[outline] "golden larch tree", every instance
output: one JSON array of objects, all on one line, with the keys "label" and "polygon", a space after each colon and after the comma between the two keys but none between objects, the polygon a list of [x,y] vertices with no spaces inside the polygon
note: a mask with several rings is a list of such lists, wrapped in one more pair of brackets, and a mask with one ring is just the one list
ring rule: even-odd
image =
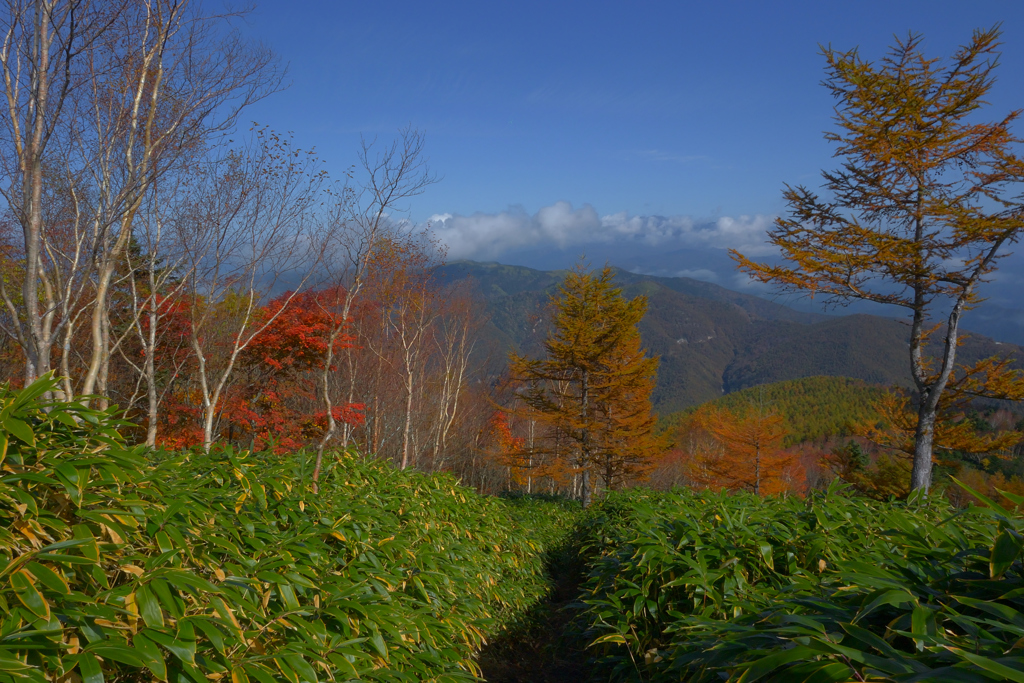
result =
[{"label": "golden larch tree", "polygon": [[595,396],[594,419],[598,427],[593,436],[593,455],[595,467],[605,489],[614,490],[624,483],[644,477],[652,467],[652,454],[664,450],[652,436],[656,421],[650,399],[655,386],[658,359],[646,357],[638,330],[633,324],[619,345],[611,349],[602,372],[596,374],[593,389]]},{"label": "golden larch tree", "polygon": [[653,434],[654,423],[650,400],[659,360],[645,356],[637,326],[648,308],[645,296],[627,300],[613,283],[614,272],[608,266],[593,274],[581,263],[569,273],[551,302],[554,312],[553,331],[544,344],[545,358],[531,359],[510,353],[510,375],[520,388],[517,392],[523,416],[544,425],[548,443],[534,443],[535,452],[571,453],[569,466],[582,474],[581,500],[588,505],[592,494],[591,472],[599,474],[606,489],[616,489],[629,480],[642,476],[659,445]]},{"label": "golden larch tree", "polygon": [[783,416],[760,403],[751,403],[744,412],[707,406],[697,411],[692,419],[693,426],[703,430],[721,444],[721,448],[707,451],[710,456],[698,463],[694,463],[695,469],[704,472],[707,485],[714,489],[747,490],[761,496],[780,493],[796,489],[797,467],[796,456],[783,450],[782,445],[788,432]]},{"label": "golden larch tree", "polygon": [[[835,155],[842,160],[838,170],[823,172],[825,198],[800,185],[784,191],[789,214],[777,219],[768,239],[781,251],[783,265],[756,263],[733,250],[733,257],[751,278],[787,290],[820,295],[834,305],[857,299],[902,307],[910,319],[909,359],[916,393],[912,489],[929,489],[937,415],[942,397],[955,371],[962,313],[979,302],[978,289],[1021,233],[1024,221],[1020,190],[1024,177],[1024,162],[1013,152],[1020,140],[1009,131],[1020,112],[1015,111],[994,122],[981,122],[977,114],[993,85],[999,31],[980,31],[945,64],[920,52],[922,37],[914,35],[898,42],[879,64],[864,61],[856,50],[841,52],[824,48],[828,74],[825,84],[835,98],[835,131],[826,133],[826,139],[837,145]],[[1020,394],[1021,376],[985,374],[991,382],[980,389],[983,394],[1008,398]],[[939,329],[944,337],[937,359],[924,353],[928,336]]]}]

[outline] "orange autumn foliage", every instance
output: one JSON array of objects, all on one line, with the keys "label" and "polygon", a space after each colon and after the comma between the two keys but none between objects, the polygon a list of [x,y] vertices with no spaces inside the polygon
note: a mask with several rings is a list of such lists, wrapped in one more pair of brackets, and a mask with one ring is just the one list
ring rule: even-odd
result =
[{"label": "orange autumn foliage", "polygon": [[[509,481],[515,488],[527,491],[546,489],[550,490],[561,489],[568,485],[574,474],[579,474],[579,470],[571,466],[565,458],[556,453],[549,452],[540,444],[542,440],[537,432],[538,425],[533,423],[534,434],[533,439],[523,436],[514,436],[510,413],[499,410],[494,413],[488,422],[486,443],[490,444],[486,451],[496,464],[508,472]],[[521,421],[516,429],[529,433],[529,429]]]},{"label": "orange autumn foliage", "polygon": [[[971,396],[957,392],[949,395],[939,406],[935,428],[933,462],[941,462],[942,455],[954,452],[977,454],[988,454],[998,457],[1006,457],[1018,443],[1024,439],[1024,434],[1011,430],[980,432],[972,421],[966,418]],[[895,457],[911,461],[914,453],[917,415],[912,406],[910,397],[900,391],[888,391],[874,406],[881,418],[878,423],[858,426],[856,432],[873,443],[893,453]],[[1001,381],[1006,381],[1005,374]]]},{"label": "orange autumn foliage", "polygon": [[501,466],[508,468],[510,478],[515,484],[520,486],[524,485],[530,475],[531,466],[522,456],[525,439],[513,436],[506,414],[497,410],[492,416],[488,424],[489,432],[489,439],[493,445],[495,458]]},{"label": "orange autumn foliage", "polygon": [[586,507],[596,487],[591,477],[605,490],[614,490],[646,477],[653,459],[664,449],[654,434],[655,419],[652,413],[651,399],[659,359],[650,357],[643,347],[638,326],[648,306],[645,296],[627,300],[614,282],[614,271],[609,267],[590,273],[583,262],[567,274],[557,295],[552,297],[553,330],[544,343],[545,357],[533,359],[511,352],[509,362],[519,407],[508,410],[540,426],[541,437],[534,442],[532,452],[549,459],[564,459],[563,471],[579,475],[582,481],[580,497]]},{"label": "orange autumn foliage", "polygon": [[681,442],[687,455],[688,475],[693,484],[717,490],[746,490],[762,496],[797,491],[802,488],[803,476],[798,454],[783,449],[782,444],[787,432],[783,417],[759,405],[752,405],[740,413],[707,405],[698,409],[684,427]]},{"label": "orange autumn foliage", "polygon": [[[1012,509],[1018,507],[1002,496],[1002,492],[1024,497],[1024,480],[1015,475],[1008,478],[1001,472],[996,472],[991,474],[972,468],[964,467],[956,475],[956,479],[971,489]],[[958,507],[966,507],[971,504],[982,505],[981,501],[959,486],[948,486],[945,491],[946,496],[952,504]]]},{"label": "orange autumn foliage", "polygon": [[[256,336],[241,357],[238,367],[240,381],[226,387],[219,417],[219,435],[229,441],[238,440],[256,449],[272,447],[278,452],[290,452],[300,449],[325,431],[327,419],[325,410],[309,410],[316,402],[315,387],[311,371],[323,366],[324,351],[331,342],[335,349],[350,347],[353,342],[351,335],[341,334],[330,341],[330,329],[339,317],[336,307],[339,291],[326,289],[302,293],[293,297],[288,308],[281,310],[290,294],[286,292],[260,308],[259,315],[268,317],[278,313],[273,323]],[[195,387],[184,385],[180,391],[169,396],[158,443],[165,448],[184,448],[202,443],[201,416],[201,397]],[[353,402],[335,406],[332,411],[335,421],[359,426],[364,422],[363,404]],[[170,316],[165,324],[172,333],[187,328],[188,320],[183,314]],[[178,335],[168,334],[173,344]]]},{"label": "orange autumn foliage", "polygon": [[[909,323],[908,361],[916,397],[910,488],[927,490],[931,483],[936,427],[945,394],[956,391],[955,373],[982,395],[998,398],[1018,392],[1022,379],[996,358],[965,368],[956,362],[963,314],[981,302],[979,291],[1024,232],[1024,157],[1017,156],[1021,141],[1010,128],[1021,113],[1020,109],[986,122],[980,113],[995,82],[1000,30],[998,26],[979,31],[947,61],[925,56],[920,34],[898,41],[880,62],[865,61],[856,48],[845,52],[824,48],[828,74],[824,84],[835,98],[834,127],[824,138],[836,145],[839,168],[823,171],[824,194],[804,186],[787,186],[784,195],[788,210],[777,219],[768,237],[783,259],[759,263],[731,250],[740,268],[756,281],[776,286],[780,291],[806,293],[837,305],[860,300],[901,308]],[[938,329],[935,320],[944,324],[938,353],[930,354],[928,339]]]}]

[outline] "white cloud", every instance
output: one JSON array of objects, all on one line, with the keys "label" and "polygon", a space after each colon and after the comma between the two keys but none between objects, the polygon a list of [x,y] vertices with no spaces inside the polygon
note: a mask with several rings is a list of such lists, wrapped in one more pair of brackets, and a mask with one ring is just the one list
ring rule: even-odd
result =
[{"label": "white cloud", "polygon": [[731,289],[757,294],[767,294],[773,291],[772,286],[761,282],[752,278],[745,272],[740,271],[733,274]]},{"label": "white cloud", "polygon": [[674,277],[682,277],[713,282],[717,282],[719,278],[717,273],[709,269],[685,269],[674,272]]},{"label": "white cloud", "polygon": [[429,220],[431,229],[447,247],[449,259],[497,259],[502,253],[515,249],[550,246],[562,249],[572,246],[595,244],[611,245],[619,243],[665,249],[702,248],[721,250],[736,248],[749,255],[759,256],[774,253],[774,249],[766,244],[766,232],[772,223],[772,217],[759,215],[752,216],[722,217],[710,222],[698,222],[688,216],[630,216],[626,211],[601,217],[589,203],[576,210],[569,202],[561,201],[541,209],[532,216],[519,208],[495,214],[476,213],[466,216],[448,213],[434,214]]}]

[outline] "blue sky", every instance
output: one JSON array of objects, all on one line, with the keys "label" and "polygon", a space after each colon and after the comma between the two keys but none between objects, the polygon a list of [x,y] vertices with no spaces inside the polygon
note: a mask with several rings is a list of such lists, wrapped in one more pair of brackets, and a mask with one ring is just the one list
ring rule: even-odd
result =
[{"label": "blue sky", "polygon": [[353,161],[359,134],[390,136],[407,123],[425,131],[431,164],[444,179],[411,208],[418,219],[437,213],[497,212],[516,205],[531,213],[560,200],[593,205],[601,215],[619,212],[704,217],[778,212],[783,182],[813,182],[831,154],[820,133],[830,125],[831,98],[819,84],[823,75],[819,43],[844,49],[859,46],[866,58],[880,57],[896,33],[923,32],[929,53],[945,56],[970,37],[971,29],[1003,22],[1005,48],[992,110],[1000,112],[1024,105],[1024,3],[1014,0],[803,2],[341,2],[260,0],[246,31],[269,44],[289,65],[291,88],[250,111],[259,122],[294,132],[300,145],[316,146],[338,172]]},{"label": "blue sky", "polygon": [[[926,53],[944,57],[969,40],[972,30],[1002,23],[1005,45],[989,115],[996,117],[1024,104],[1024,4],[1020,0],[711,2],[350,2],[260,0],[244,31],[271,46],[289,66],[291,87],[249,110],[250,119],[293,134],[299,147],[316,147],[335,176],[354,163],[360,134],[388,139],[406,124],[425,131],[429,161],[442,180],[406,207],[414,222],[432,221],[456,257],[489,258],[549,267],[584,250],[599,260],[618,255],[635,261],[619,265],[671,273],[696,274],[732,287],[723,249],[728,246],[757,248],[773,215],[781,211],[783,183],[817,185],[820,170],[834,164],[821,132],[830,127],[832,98],[820,84],[824,74],[819,43],[842,49],[858,47],[865,59],[881,58],[896,34],[923,33]],[[681,253],[674,272],[665,254]]]}]

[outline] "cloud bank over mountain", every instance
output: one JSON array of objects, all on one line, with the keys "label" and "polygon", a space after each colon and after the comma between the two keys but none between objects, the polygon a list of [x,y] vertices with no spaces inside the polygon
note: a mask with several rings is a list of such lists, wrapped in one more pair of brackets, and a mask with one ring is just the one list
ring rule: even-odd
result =
[{"label": "cloud bank over mountain", "polygon": [[469,215],[437,214],[429,219],[431,230],[448,249],[448,259],[499,260],[508,253],[529,250],[587,251],[592,247],[622,246],[632,251],[640,247],[650,250],[709,249],[721,252],[732,247],[757,257],[775,252],[766,244],[765,235],[773,217],[761,215],[717,218],[709,221],[700,221],[688,216],[632,216],[625,212],[602,216],[588,203],[576,209],[567,201],[559,201],[531,215],[519,208],[497,213],[476,213]]},{"label": "cloud bank over mountain", "polygon": [[[582,256],[594,267],[607,263],[637,273],[670,277],[685,277],[712,282],[732,289],[770,298],[801,310],[823,311],[821,303],[796,295],[778,296],[771,287],[751,281],[744,273],[738,272],[727,251],[733,249],[758,260],[774,261],[779,255],[766,239],[775,217],[767,215],[724,217],[702,220],[687,216],[631,215],[626,212],[602,215],[589,203],[575,209],[568,201],[560,201],[531,214],[517,207],[499,213],[437,214],[428,220],[430,230],[447,249],[447,261],[467,260],[493,261],[545,270],[569,268]],[[1014,254],[1002,260],[998,269],[980,291],[988,300],[967,314],[966,321],[975,330],[1008,341],[1024,343],[1024,308],[1019,303],[1019,289],[1024,280],[1024,254]],[[840,313],[862,312],[888,316],[901,316],[896,308],[860,302],[834,311]]]}]

